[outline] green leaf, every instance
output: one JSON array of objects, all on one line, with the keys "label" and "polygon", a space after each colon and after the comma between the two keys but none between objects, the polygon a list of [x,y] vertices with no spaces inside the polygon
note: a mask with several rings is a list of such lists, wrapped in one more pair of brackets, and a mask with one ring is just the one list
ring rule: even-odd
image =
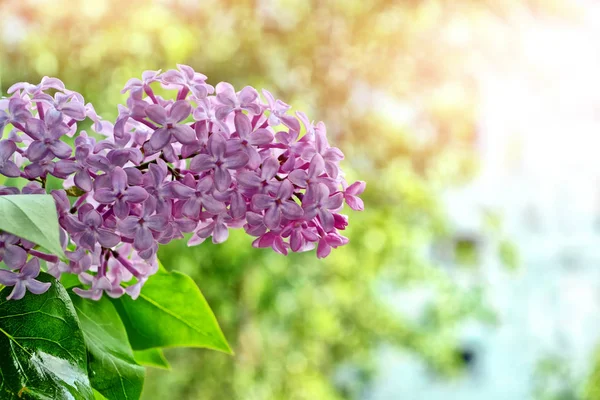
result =
[{"label": "green leaf", "polygon": [[13,287],[7,287],[0,292],[0,399],[94,399],[88,376],[86,352],[84,339],[75,310],[65,289],[48,274],[41,273],[38,280],[53,283],[49,290],[40,296],[28,292],[22,300],[5,300]]},{"label": "green leaf", "polygon": [[6,195],[0,197],[0,229],[28,240],[41,246],[52,253],[60,257],[65,257],[60,243],[58,219],[54,200],[51,195]]},{"label": "green leaf", "polygon": [[134,356],[138,364],[148,366],[165,369],[169,370],[171,368],[169,363],[164,355],[162,349],[158,348],[152,348],[145,350],[138,350],[134,351]]},{"label": "green leaf", "polygon": [[61,284],[67,289],[70,289],[76,286],[78,286],[82,284],[79,280],[78,275],[69,273],[66,273],[61,275],[60,280]]},{"label": "green leaf", "polygon": [[127,330],[130,342],[134,350],[142,350],[158,347],[199,347],[217,350],[232,354],[231,350],[223,334],[213,313],[196,284],[189,276],[176,271],[170,272],[160,270],[150,278],[144,286],[138,299],[134,300],[126,296],[114,301]]},{"label": "green leaf", "polygon": [[520,263],[520,259],[518,249],[515,244],[510,241],[506,240],[502,240],[499,244],[499,249],[498,247],[500,261],[504,264],[503,265],[512,270],[518,269]]},{"label": "green leaf", "polygon": [[93,389],[94,397],[95,400],[108,400],[102,394],[95,389]]},{"label": "green leaf", "polygon": [[88,355],[88,366],[91,386],[108,399],[139,399],[142,391],[145,371],[144,367],[137,364],[127,338],[127,334],[118,314],[110,300],[105,297],[97,301],[83,299],[71,292],[71,298],[79,318],[87,347]]}]

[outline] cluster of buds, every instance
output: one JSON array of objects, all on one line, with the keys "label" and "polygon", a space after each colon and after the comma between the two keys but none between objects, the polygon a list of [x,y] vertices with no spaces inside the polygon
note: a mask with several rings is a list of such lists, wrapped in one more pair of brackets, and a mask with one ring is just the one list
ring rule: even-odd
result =
[{"label": "cluster of buds", "polygon": [[[8,233],[0,233],[0,258],[10,270],[0,270],[0,283],[14,287],[11,298],[22,298],[26,289],[34,293],[44,292],[49,286],[36,280],[42,259],[56,278],[65,273],[77,274],[83,287],[73,289],[82,297],[98,299],[105,293],[113,298],[126,294],[136,299],[143,284],[158,268],[156,255],[158,246],[192,233],[189,245],[196,245],[211,237],[214,244],[227,240],[229,228],[242,228],[254,238],[253,247],[269,247],[281,254],[316,249],[317,258],[327,257],[331,250],[348,242],[340,233],[348,224],[347,217],[339,213],[344,202],[353,210],[363,210],[363,203],[358,196],[365,188],[364,181],[347,185],[339,168],[343,153],[328,143],[323,122],[314,125],[301,111],[291,115],[289,106],[264,89],[265,104],[255,89],[248,86],[237,92],[230,83],[221,82],[214,87],[206,83],[206,77],[187,66],[179,65],[177,70],[144,72],[141,79],[129,79],[122,93],[128,93],[127,106],[119,106],[119,114],[114,124],[101,118],[80,94],[69,90],[56,78],[44,78],[39,85],[18,82],[9,89],[10,98],[0,99],[0,133],[8,126],[8,137],[0,142],[0,175],[30,180],[22,190],[0,185],[0,194],[46,193],[45,185],[49,175],[63,180],[64,190],[53,190],[67,262],[37,250],[33,244]],[[91,119],[94,135],[78,130],[77,124],[87,119]],[[154,92],[159,86],[162,93],[173,93],[171,100]]]}]

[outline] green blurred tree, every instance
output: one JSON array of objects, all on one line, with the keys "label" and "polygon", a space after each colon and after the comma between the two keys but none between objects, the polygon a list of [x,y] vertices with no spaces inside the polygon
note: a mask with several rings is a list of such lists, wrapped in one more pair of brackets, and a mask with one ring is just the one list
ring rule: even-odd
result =
[{"label": "green blurred tree", "polygon": [[[311,1],[299,0],[261,1],[169,1],[115,0],[34,2],[9,0],[0,5],[4,32],[0,46],[3,89],[17,81],[38,81],[42,75],[57,75],[97,106],[97,111],[109,118],[116,115],[114,104],[124,101],[119,91],[129,77],[139,76],[144,69],[173,68],[176,63],[188,64],[208,75],[212,84],[225,79],[241,87],[248,84],[265,87],[294,106],[327,123],[333,143],[344,150],[349,178],[368,181],[365,213],[351,213],[350,245],[335,251],[326,261],[318,261],[313,254],[295,254],[285,258],[266,250],[251,249],[250,240],[240,231],[219,247],[206,243],[189,250],[183,241],[162,248],[159,255],[166,267],[190,273],[202,288],[235,351],[236,357],[202,351],[168,350],[173,372],[151,370],[145,388],[145,398],[218,399],[337,399],[358,397],[367,387],[376,367],[374,352],[388,343],[419,355],[435,371],[451,376],[459,371],[456,336],[458,324],[467,317],[488,318],[482,287],[459,287],[429,256],[432,245],[449,235],[446,218],[437,198],[442,189],[469,179],[476,167],[472,153],[475,136],[476,88],[470,47],[460,40],[461,34],[471,38],[480,26],[490,24],[512,7],[524,7],[521,1],[488,2],[456,1]],[[415,318],[389,301],[394,291],[409,290],[426,287],[432,294]]]}]

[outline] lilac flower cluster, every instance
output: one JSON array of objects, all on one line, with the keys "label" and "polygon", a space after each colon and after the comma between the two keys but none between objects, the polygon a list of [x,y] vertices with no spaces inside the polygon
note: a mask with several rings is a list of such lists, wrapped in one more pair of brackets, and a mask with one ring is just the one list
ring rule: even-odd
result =
[{"label": "lilac flower cluster", "polygon": [[[43,293],[49,286],[36,280],[40,270],[40,260],[46,261],[49,273],[58,278],[63,273],[77,274],[84,287],[73,289],[82,297],[98,299],[105,293],[113,298],[126,294],[136,299],[143,284],[158,268],[156,255],[158,246],[193,232],[189,245],[196,245],[211,237],[214,244],[227,240],[229,228],[242,228],[254,238],[253,247],[269,247],[281,254],[316,249],[317,257],[326,257],[331,250],[348,242],[340,233],[348,224],[347,217],[339,213],[345,201],[353,210],[363,210],[363,204],[359,196],[365,188],[364,181],[347,185],[339,168],[343,153],[328,143],[323,122],[313,124],[302,112],[290,113],[290,106],[263,90],[266,103],[262,102],[257,91],[248,85],[237,93],[231,84],[222,82],[214,87],[206,83],[206,77],[187,66],[179,65],[177,70],[144,72],[141,79],[129,79],[122,93],[128,93],[127,106],[119,106],[119,114],[114,124],[102,119],[80,94],[67,89],[59,79],[45,77],[38,86],[20,82],[9,89],[10,98],[0,99],[0,133],[10,124],[8,137],[0,141],[0,175],[30,180],[22,190],[0,185],[0,195],[23,193],[44,193],[48,175],[64,180],[64,190],[53,190],[67,262],[36,250],[33,244],[10,234],[0,232],[0,258],[11,270],[0,270],[0,283],[15,287],[9,298],[22,298],[26,289],[34,293]],[[93,136],[78,130],[77,124],[87,119],[92,120]],[[162,93],[173,93],[173,100],[154,93],[158,86]],[[70,136],[74,149],[67,142]]]}]

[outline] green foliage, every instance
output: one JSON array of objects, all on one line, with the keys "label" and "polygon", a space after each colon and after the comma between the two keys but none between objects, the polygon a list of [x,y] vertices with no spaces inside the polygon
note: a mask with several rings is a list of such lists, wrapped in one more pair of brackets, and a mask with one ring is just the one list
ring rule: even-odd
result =
[{"label": "green foliage", "polygon": [[134,351],[134,357],[137,363],[141,365],[170,370],[171,369],[170,365],[165,357],[162,349],[158,348],[152,348],[150,349],[142,350],[138,350]]},{"label": "green foliage", "polygon": [[583,382],[583,386],[581,394],[581,400],[600,400],[600,346],[596,346],[591,363],[591,367],[586,380]]},{"label": "green foliage", "polygon": [[144,368],[137,364],[124,327],[119,315],[108,298],[104,297],[98,301],[83,299],[72,292],[71,299],[80,321],[87,349],[89,375],[92,386],[108,399],[138,399],[141,394],[144,381]]},{"label": "green foliage", "polygon": [[588,397],[586,393],[582,399],[577,390],[578,385],[565,355],[556,354],[552,354],[544,357],[537,363],[535,373],[533,378],[534,382],[533,397],[537,400],[593,400],[593,397]]},{"label": "green foliage", "polygon": [[0,297],[3,301],[0,305],[0,399],[61,399],[65,398],[82,399],[93,399],[89,378],[84,337],[79,327],[77,316],[66,290],[47,274],[41,274],[39,280],[52,283],[51,288],[43,295],[26,294],[24,298],[18,301],[10,301],[4,300],[12,288],[6,288],[0,292]]},{"label": "green foliage", "polygon": [[499,258],[502,263],[508,268],[514,270],[518,268],[520,264],[520,259],[518,250],[516,246],[512,241],[506,240],[502,240],[499,244]]},{"label": "green foliage", "polygon": [[[476,132],[476,91],[471,72],[478,65],[465,65],[465,60],[473,59],[471,50],[449,43],[449,32],[473,32],[472,26],[492,24],[515,2],[429,1],[271,1],[266,8],[253,1],[160,2],[103,0],[85,3],[84,8],[72,7],[70,0],[56,0],[53,7],[40,7],[34,2],[22,0],[4,9],[36,27],[17,43],[0,50],[7,66],[2,72],[3,88],[21,80],[38,81],[43,74],[62,77],[70,88],[80,91],[106,119],[117,116],[114,104],[125,99],[118,94],[126,81],[147,69],[172,68],[178,63],[189,64],[208,76],[211,84],[227,79],[239,88],[247,84],[263,87],[316,120],[326,121],[332,144],[345,152],[344,166],[349,178],[368,181],[365,213],[350,213],[349,245],[335,251],[326,261],[315,260],[314,254],[294,254],[286,258],[265,250],[252,249],[249,238],[238,231],[221,247],[207,243],[189,250],[182,241],[159,250],[165,265],[189,273],[201,286],[237,356],[231,358],[215,352],[166,349],[174,371],[149,370],[144,393],[146,398],[217,399],[335,399],[359,397],[374,374],[373,352],[388,344],[421,357],[432,370],[444,376],[461,372],[456,350],[458,324],[469,316],[492,320],[485,308],[485,293],[482,287],[461,287],[429,257],[432,244],[448,239],[451,230],[437,198],[449,185],[469,179],[476,167],[472,154]],[[389,307],[394,294],[419,288],[432,293],[420,311]],[[349,384],[335,379],[340,366],[351,365],[357,373]],[[151,347],[157,343],[148,343],[127,328],[137,346]],[[509,265],[514,254],[509,250],[503,252]],[[176,294],[179,288],[172,286],[167,293]],[[472,250],[466,249],[467,260],[472,260]],[[144,309],[156,309],[146,302]]]},{"label": "green foliage", "polygon": [[[212,313],[193,281],[182,273],[161,271],[157,274],[158,282],[178,285],[181,289],[181,296],[174,296],[151,286],[140,295],[139,308],[122,301],[116,302],[127,314],[127,323],[137,326],[129,336],[119,314],[110,300],[106,297],[98,301],[83,299],[73,293],[69,296],[63,285],[47,274],[41,272],[39,280],[53,283],[47,293],[40,295],[27,294],[22,300],[0,302],[0,399],[96,399],[123,400],[140,399],[146,371],[142,365],[166,369],[170,367],[160,348],[133,351],[130,343],[133,339],[136,344],[157,343],[166,346],[210,347],[226,352],[231,352]],[[6,288],[0,292],[0,297],[5,298],[12,288]],[[180,325],[171,323],[170,318],[176,318]],[[149,308],[156,318],[149,318]],[[151,337],[142,335],[157,335],[156,341]],[[173,341],[168,338],[169,332],[173,334]],[[168,295],[168,300],[159,297]],[[147,325],[150,329],[140,329]]]},{"label": "green foliage", "polygon": [[133,350],[143,350],[158,347],[200,347],[232,353],[211,310],[199,289],[191,278],[177,271],[169,272],[160,269],[144,286],[137,300],[124,296],[114,302],[125,325]]},{"label": "green foliage", "polygon": [[94,400],[107,400],[101,393],[94,389],[93,388]]},{"label": "green foliage", "polygon": [[0,197],[0,229],[26,239],[41,246],[47,250],[60,257],[65,257],[60,244],[58,219],[54,200],[52,196],[48,195],[6,195]]}]

